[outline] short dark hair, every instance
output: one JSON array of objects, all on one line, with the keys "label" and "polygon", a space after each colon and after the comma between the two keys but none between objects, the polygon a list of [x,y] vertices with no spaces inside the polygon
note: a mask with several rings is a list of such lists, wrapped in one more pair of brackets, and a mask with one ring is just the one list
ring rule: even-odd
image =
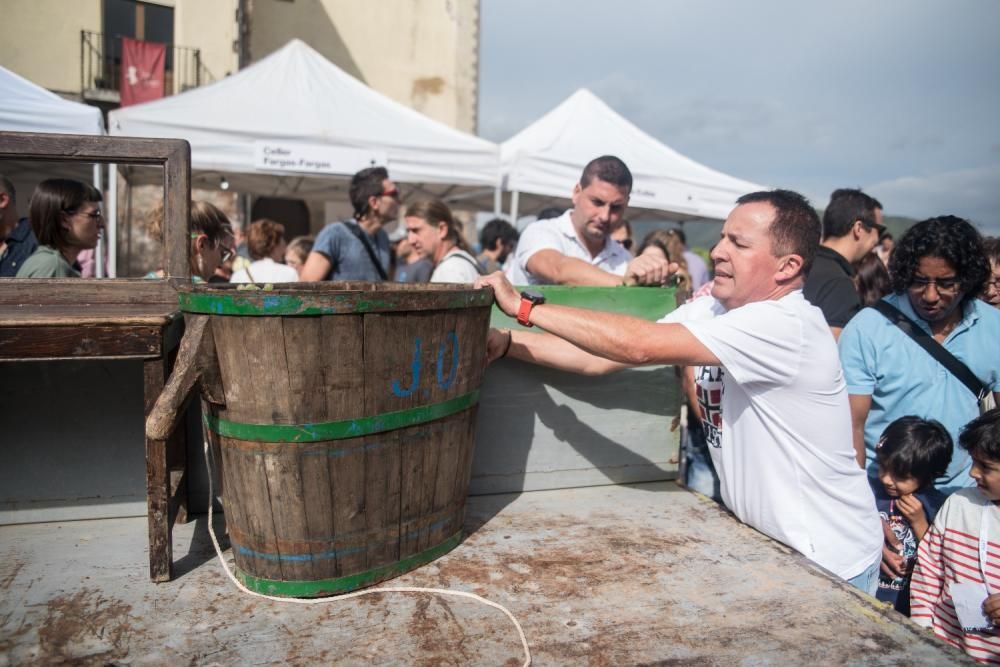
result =
[{"label": "short dark hair", "polygon": [[769,228],[772,246],[772,253],[776,256],[791,254],[800,255],[803,263],[801,273],[804,278],[811,268],[821,236],[821,225],[818,215],[806,197],[796,192],[782,189],[755,192],[741,196],[737,201],[737,205],[761,202],[770,204],[777,212]]},{"label": "short dark hair", "polygon": [[370,197],[379,197],[383,191],[383,181],[389,178],[387,168],[379,166],[362,169],[352,177],[349,190],[349,197],[354,210],[354,218],[361,219],[369,210],[368,201]]},{"label": "short dark hair", "polygon": [[515,228],[507,221],[499,218],[495,218],[487,222],[479,234],[480,245],[483,250],[494,250],[498,244],[512,243],[517,242],[519,235]]},{"label": "short dark hair", "polygon": [[824,238],[839,238],[848,234],[856,221],[861,221],[866,228],[871,229],[877,223],[875,211],[883,208],[880,202],[876,199],[858,189],[841,188],[834,191],[831,195],[830,201],[824,212],[822,221]]},{"label": "short dark hair", "polygon": [[921,259],[927,257],[936,257],[945,260],[955,271],[964,294],[961,302],[977,298],[990,274],[990,268],[984,249],[981,234],[967,221],[954,215],[945,215],[921,221],[909,228],[895,245],[888,266],[893,289],[897,293],[903,293],[912,285],[917,268]]},{"label": "short dark hair", "polygon": [[1000,462],[1000,408],[994,408],[968,423],[962,430],[959,436],[959,445],[972,456],[993,461]]},{"label": "short dark hair", "polygon": [[948,430],[937,420],[927,420],[914,416],[905,416],[895,420],[883,431],[875,453],[876,461],[880,467],[896,477],[917,479],[920,489],[930,486],[938,478],[945,474],[952,458],[953,442]]},{"label": "short dark hair", "polygon": [[548,207],[543,209],[537,214],[536,219],[541,220],[561,217],[566,209],[561,207]]},{"label": "short dark hair", "polygon": [[984,253],[985,253],[989,261],[996,264],[1000,264],[1000,237],[985,237],[983,240]]},{"label": "short dark hair", "polygon": [[595,178],[631,192],[633,181],[632,175],[626,164],[616,156],[606,155],[591,160],[584,169],[580,178],[580,187],[585,189]]},{"label": "short dark hair", "polygon": [[48,179],[38,184],[33,192],[29,205],[29,217],[33,231],[40,245],[44,245],[61,250],[71,245],[68,233],[62,223],[62,214],[67,213],[76,213],[84,203],[102,201],[102,194],[90,184],[70,179]]},{"label": "short dark hair", "polygon": [[4,175],[0,173],[0,190],[9,196],[12,204],[16,207],[16,190],[14,184]]}]

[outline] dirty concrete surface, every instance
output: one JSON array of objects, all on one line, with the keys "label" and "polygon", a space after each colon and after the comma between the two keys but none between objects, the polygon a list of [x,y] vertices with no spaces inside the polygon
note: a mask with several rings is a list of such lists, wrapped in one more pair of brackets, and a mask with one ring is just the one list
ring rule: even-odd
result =
[{"label": "dirty concrete surface", "polygon": [[[967,662],[961,653],[947,647],[902,617],[809,564],[803,558],[740,523],[711,502],[667,482],[627,486],[610,486],[469,498],[464,542],[443,558],[386,584],[468,590],[504,605],[522,622],[536,665],[764,665],[819,664],[868,665],[941,665]],[[72,663],[86,665],[256,665],[281,664],[520,665],[523,657],[515,629],[500,612],[472,601],[424,594],[384,594],[307,606],[264,600],[241,593],[227,580],[214,556],[204,516],[175,530],[176,577],[171,583],[153,584],[147,578],[146,519],[112,519],[0,527],[0,665]]]}]

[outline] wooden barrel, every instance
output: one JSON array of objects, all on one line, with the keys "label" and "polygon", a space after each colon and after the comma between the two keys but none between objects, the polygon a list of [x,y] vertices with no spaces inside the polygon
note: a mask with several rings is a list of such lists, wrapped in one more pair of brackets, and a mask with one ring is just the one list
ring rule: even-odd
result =
[{"label": "wooden barrel", "polygon": [[246,290],[234,285],[181,287],[178,295],[183,312],[209,314],[225,405],[212,407],[205,417],[206,427],[221,449],[225,513],[239,579],[250,589],[272,595],[302,597],[330,595],[374,584],[437,558],[459,544],[471,468],[477,402],[484,369],[492,292],[456,286],[354,283],[286,285],[274,290]]}]

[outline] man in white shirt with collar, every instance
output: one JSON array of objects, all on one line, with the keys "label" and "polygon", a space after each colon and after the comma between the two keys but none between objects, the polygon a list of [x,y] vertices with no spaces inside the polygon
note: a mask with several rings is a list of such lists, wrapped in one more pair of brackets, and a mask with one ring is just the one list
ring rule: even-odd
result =
[{"label": "man in white shirt with collar", "polygon": [[628,204],[632,185],[632,175],[623,161],[613,156],[601,156],[588,163],[572,193],[573,207],[557,218],[532,223],[522,232],[515,255],[507,270],[507,278],[516,285],[555,284],[599,286],[614,286],[626,284],[661,284],[671,275],[666,260],[646,255],[634,258],[622,245],[610,238],[611,229],[622,217]]}]

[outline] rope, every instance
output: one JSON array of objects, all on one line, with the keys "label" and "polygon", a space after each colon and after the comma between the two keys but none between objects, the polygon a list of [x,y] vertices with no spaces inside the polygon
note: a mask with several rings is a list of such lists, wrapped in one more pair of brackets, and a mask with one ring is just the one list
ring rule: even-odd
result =
[{"label": "rope", "polygon": [[503,612],[512,623],[517,631],[525,656],[523,667],[529,667],[531,663],[530,649],[523,629],[513,614],[506,607],[470,592],[418,587],[382,587],[322,598],[309,599],[287,598],[271,596],[253,591],[245,587],[232,573],[224,557],[213,527],[213,467],[210,458],[215,456],[210,450],[208,439],[204,444],[205,463],[208,469],[209,490],[208,509],[208,531],[219,561],[229,579],[242,592],[257,597],[278,602],[310,605],[350,599],[368,595],[384,593],[428,593],[438,595],[468,598]]}]

